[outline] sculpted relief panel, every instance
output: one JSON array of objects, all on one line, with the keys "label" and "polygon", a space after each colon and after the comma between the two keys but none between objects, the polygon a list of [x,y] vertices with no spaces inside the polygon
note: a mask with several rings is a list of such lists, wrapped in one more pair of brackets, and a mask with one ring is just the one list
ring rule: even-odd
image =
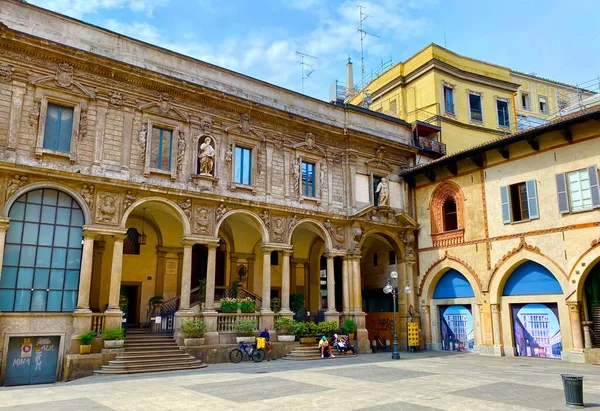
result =
[{"label": "sculpted relief panel", "polygon": [[95,219],[96,223],[112,225],[118,225],[120,213],[119,212],[121,200],[120,196],[114,193],[108,192],[98,192],[98,205],[96,211],[96,217]]}]

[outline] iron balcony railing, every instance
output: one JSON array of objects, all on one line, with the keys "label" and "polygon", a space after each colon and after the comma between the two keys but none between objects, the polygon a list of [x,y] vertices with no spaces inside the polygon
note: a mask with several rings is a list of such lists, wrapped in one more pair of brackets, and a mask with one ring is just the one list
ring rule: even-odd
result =
[{"label": "iron balcony railing", "polygon": [[416,142],[417,147],[422,150],[444,155],[446,154],[446,144],[433,140],[427,139],[429,138],[419,136]]}]

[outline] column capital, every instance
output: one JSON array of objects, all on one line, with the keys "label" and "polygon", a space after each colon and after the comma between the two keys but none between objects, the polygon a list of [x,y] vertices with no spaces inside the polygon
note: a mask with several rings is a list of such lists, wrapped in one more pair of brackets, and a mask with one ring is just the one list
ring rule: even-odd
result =
[{"label": "column capital", "polygon": [[8,230],[9,226],[10,218],[6,217],[0,217],[0,231],[4,231],[5,232]]},{"label": "column capital", "polygon": [[117,228],[114,229],[110,228],[92,225],[84,225],[83,230],[84,236],[87,232],[88,235],[101,235],[112,236],[121,235],[125,236],[127,232],[126,230]]},{"label": "column capital", "polygon": [[293,255],[293,250],[291,249],[286,249],[282,250],[283,257],[284,256],[289,256]]},{"label": "column capital", "polygon": [[182,246],[192,246],[197,244],[201,245],[205,245],[209,248],[212,244],[216,248],[219,244],[219,238],[204,236],[183,236],[181,242]]},{"label": "column capital", "polygon": [[115,241],[118,241],[123,242],[125,240],[126,236],[126,234],[122,233],[117,233],[112,235]]},{"label": "column capital", "polygon": [[428,305],[422,305],[421,308],[422,313],[425,314],[429,314],[430,308]]},{"label": "column capital", "polygon": [[283,246],[279,244],[269,243],[264,243],[260,246],[263,252],[281,251],[287,249],[292,249],[292,247],[290,246]]},{"label": "column capital", "polygon": [[580,303],[576,301],[567,301],[566,303],[570,311],[577,312],[581,311],[580,310]]}]

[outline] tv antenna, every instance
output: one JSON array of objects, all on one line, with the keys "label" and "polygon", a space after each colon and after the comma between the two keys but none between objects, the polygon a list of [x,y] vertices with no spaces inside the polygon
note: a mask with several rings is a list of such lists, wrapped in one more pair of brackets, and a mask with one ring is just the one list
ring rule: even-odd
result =
[{"label": "tv antenna", "polygon": [[301,91],[304,95],[304,86],[305,80],[309,78],[314,71],[312,64],[306,62],[305,59],[314,59],[318,60],[317,57],[296,51],[296,55],[298,59],[297,62],[301,67],[302,78],[301,87]]},{"label": "tv antenna", "polygon": [[359,10],[360,19],[359,24],[358,31],[360,34],[361,56],[361,90],[365,85],[365,75],[364,52],[364,40],[367,36],[371,36],[379,38],[379,36],[372,33],[368,32],[364,29],[363,22],[369,17],[373,17],[363,12],[364,6],[360,4],[356,6]]}]

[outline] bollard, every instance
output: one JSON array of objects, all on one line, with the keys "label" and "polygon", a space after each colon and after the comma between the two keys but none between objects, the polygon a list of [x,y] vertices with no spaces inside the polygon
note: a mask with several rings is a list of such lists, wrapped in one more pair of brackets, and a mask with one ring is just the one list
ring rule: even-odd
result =
[{"label": "bollard", "polygon": [[566,374],[561,374],[565,396],[565,400],[567,405],[584,406],[583,399],[583,376],[578,375]]}]

